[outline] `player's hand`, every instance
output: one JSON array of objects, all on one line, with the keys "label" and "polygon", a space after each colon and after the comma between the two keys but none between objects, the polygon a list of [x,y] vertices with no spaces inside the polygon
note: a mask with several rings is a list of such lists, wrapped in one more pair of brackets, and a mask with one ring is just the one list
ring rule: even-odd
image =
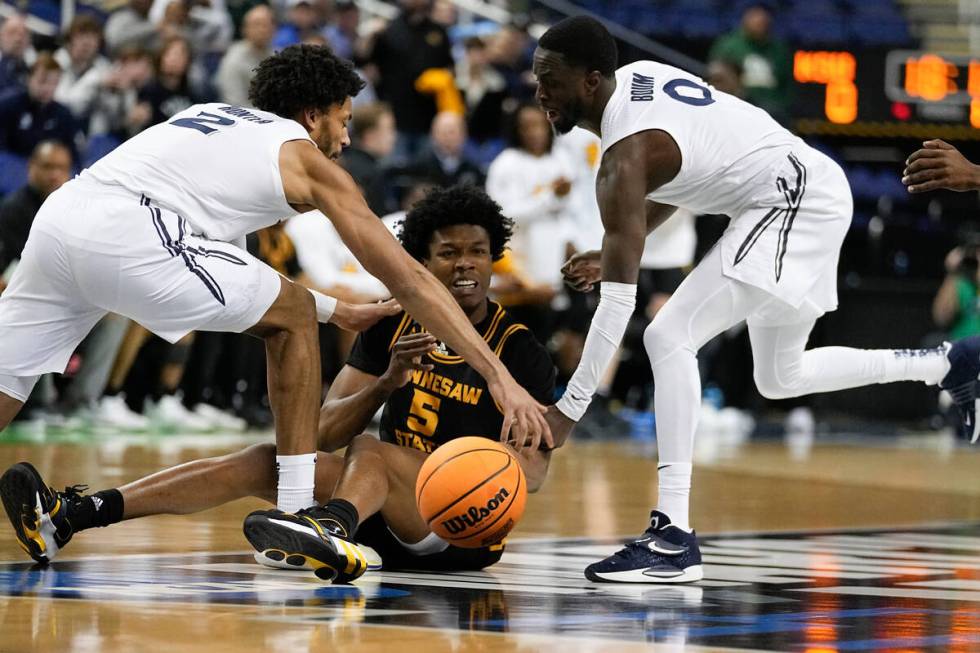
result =
[{"label": "player's hand", "polygon": [[600,265],[601,253],[598,249],[574,254],[561,268],[565,283],[572,288],[581,292],[591,291],[595,283],[601,281],[601,269]]},{"label": "player's hand", "polygon": [[416,333],[401,336],[397,341],[392,349],[392,353],[388,368],[380,380],[383,386],[391,392],[406,385],[411,378],[412,372],[416,370],[431,371],[434,366],[430,364],[423,364],[421,360],[422,356],[436,349],[438,343],[436,338],[428,333]]},{"label": "player's hand", "polygon": [[332,316],[330,322],[345,330],[358,332],[368,329],[383,318],[399,313],[402,309],[396,300],[390,299],[385,302],[361,304],[353,304],[339,300]]},{"label": "player's hand", "polygon": [[545,419],[549,425],[554,441],[554,448],[559,448],[565,443],[575,427],[576,422],[566,416],[554,405],[549,405],[545,414]]},{"label": "player's hand", "polygon": [[572,188],[572,184],[571,181],[564,177],[560,177],[552,182],[552,190],[557,197],[563,197],[569,194]]},{"label": "player's hand", "polygon": [[952,145],[938,139],[924,142],[923,148],[916,151],[907,159],[902,181],[907,186],[910,193],[921,193],[941,189],[946,189],[960,192],[980,189],[980,167],[970,162]]},{"label": "player's hand", "polygon": [[490,391],[504,416],[500,438],[502,442],[509,443],[517,449],[537,449],[543,445],[548,450],[555,446],[549,426],[544,417],[545,408],[530,396],[509,374],[505,373],[500,380],[489,384]]}]

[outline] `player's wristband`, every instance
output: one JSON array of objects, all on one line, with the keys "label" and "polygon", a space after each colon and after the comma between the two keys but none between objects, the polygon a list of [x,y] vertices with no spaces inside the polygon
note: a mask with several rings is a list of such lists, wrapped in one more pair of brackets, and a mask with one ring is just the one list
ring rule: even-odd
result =
[{"label": "player's wristband", "polygon": [[338,303],[337,299],[323,294],[315,290],[309,289],[315,300],[317,317],[319,323],[328,323],[335,311]]},{"label": "player's wristband", "polygon": [[601,378],[619,347],[635,307],[637,285],[611,282],[602,282],[600,286],[600,301],[591,323],[580,362],[563,395],[555,405],[568,418],[578,422],[585,413]]}]

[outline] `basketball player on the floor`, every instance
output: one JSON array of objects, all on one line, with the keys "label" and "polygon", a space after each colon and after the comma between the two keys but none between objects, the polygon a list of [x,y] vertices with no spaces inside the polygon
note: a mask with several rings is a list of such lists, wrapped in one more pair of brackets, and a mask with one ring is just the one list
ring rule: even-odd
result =
[{"label": "basketball player on the floor", "polygon": [[538,100],[556,129],[564,134],[577,124],[601,137],[602,157],[596,189],[605,231],[602,251],[574,256],[564,268],[569,285],[586,290],[601,279],[601,301],[591,324],[582,360],[566,391],[548,416],[558,445],[585,412],[600,376],[617,348],[634,307],[637,277],[645,237],[679,207],[706,214],[727,214],[732,221],[722,238],[683,282],[648,327],[643,337],[654,375],[658,444],[658,505],[643,536],[619,552],[585,569],[586,576],[594,581],[674,583],[702,579],[701,556],[688,516],[693,442],[701,399],[696,353],[709,339],[746,319],[753,351],[755,384],[765,397],[781,398],[894,381],[917,380],[949,389],[963,415],[963,428],[975,437],[976,380],[980,371],[980,344],[974,339],[931,350],[862,350],[834,347],[805,350],[815,319],[837,307],[836,270],[840,247],[851,220],[852,199],[844,173],[835,163],[781,127],[762,110],[707,85],[702,79],[670,66],[643,60],[616,70],[616,43],[600,22],[579,16],[560,22],[543,34],[533,60]]},{"label": "basketball player on the floor", "polygon": [[[387,570],[402,568],[444,570],[483,568],[499,560],[503,546],[468,549],[453,547],[430,532],[415,506],[415,482],[420,468],[429,451],[451,439],[471,434],[497,440],[503,419],[481,374],[457,356],[438,347],[438,341],[405,312],[385,319],[360,335],[348,361],[331,387],[320,414],[320,447],[331,451],[349,444],[345,457],[320,452],[316,464],[316,499],[325,503],[325,529],[377,549]],[[487,300],[492,262],[501,257],[511,232],[511,221],[501,215],[499,207],[480,189],[464,186],[432,192],[407,214],[400,236],[407,252],[420,261],[448,289],[470,321],[522,386],[543,404],[553,400],[555,371],[549,356],[527,328],[513,321],[500,306]],[[195,461],[165,470],[119,488],[82,496],[74,489],[54,493],[28,464],[20,463],[6,473],[33,477],[39,490],[62,508],[52,515],[60,547],[77,531],[153,514],[198,512],[248,495],[276,501],[275,446],[265,443],[228,456]],[[294,556],[286,556],[260,543],[257,561],[273,566],[313,568],[328,579],[336,571],[335,583],[355,579],[367,567],[360,549],[331,554],[317,537],[302,533]],[[551,451],[524,449],[518,453],[531,492],[539,488],[547,472]],[[382,404],[381,441],[361,433]],[[270,515],[260,510],[248,520],[266,521]],[[10,515],[22,543],[25,537],[17,525],[20,514]],[[49,547],[55,548],[49,534],[41,533]]]},{"label": "basketball player on the floor", "polygon": [[[474,329],[444,286],[401,248],[379,219],[371,213],[350,176],[333,161],[349,141],[346,124],[351,114],[351,99],[364,85],[349,63],[334,56],[327,47],[293,46],[264,60],[257,68],[249,93],[256,110],[215,103],[194,106],[132,138],[49,197],[38,212],[19,267],[0,299],[0,429],[5,428],[22,406],[40,374],[63,371],[73,349],[107,311],[126,316],[173,343],[193,330],[245,332],[265,339],[269,363],[269,391],[276,422],[279,509],[290,513],[313,506],[318,396],[321,389],[316,321],[331,320],[346,328],[362,329],[397,307],[351,307],[291,283],[234,244],[250,232],[272,225],[297,212],[317,208],[330,217],[346,245],[413,315],[481,372],[505,416],[502,437],[511,432],[516,442],[536,448],[542,436],[551,443],[542,408],[513,378]],[[22,536],[33,557],[41,562],[52,555],[44,540],[27,534],[52,531],[51,514],[58,506],[41,502],[32,479],[14,476],[0,489],[8,511],[23,512]],[[296,520],[312,525],[321,510],[315,507]],[[285,519],[275,522],[284,536],[291,534]]]}]

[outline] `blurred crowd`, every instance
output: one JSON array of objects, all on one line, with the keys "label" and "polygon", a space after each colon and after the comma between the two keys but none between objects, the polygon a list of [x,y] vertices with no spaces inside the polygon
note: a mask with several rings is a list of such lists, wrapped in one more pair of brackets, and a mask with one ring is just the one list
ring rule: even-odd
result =
[{"label": "blurred crowd", "polygon": [[[356,2],[342,0],[133,0],[109,14],[80,13],[56,43],[30,35],[24,16],[10,15],[0,25],[0,268],[0,292],[15,267],[34,216],[46,196],[128,138],[198,102],[215,101],[246,107],[252,70],[266,55],[295,43],[325,45],[354,62],[368,86],[355,100],[351,144],[340,161],[360,186],[372,210],[396,232],[399,218],[429,188],[463,183],[483,186],[517,225],[509,253],[495,267],[493,296],[530,327],[552,352],[562,381],[577,365],[597,296],[569,291],[561,285],[560,265],[571,253],[601,247],[602,229],[593,189],[599,158],[599,139],[579,129],[558,138],[534,102],[530,63],[535,43],[524,23],[459,22],[454,4],[445,1],[397,0],[392,19],[366,14]],[[262,343],[241,335],[197,333],[172,346],[119,316],[108,316],[81,345],[65,374],[45,377],[22,416],[50,425],[195,431],[269,426],[272,417],[265,391],[265,355]],[[643,328],[684,278],[685,273],[720,234],[719,222],[679,212],[650,239],[644,257],[637,311],[618,360],[602,387],[595,414],[607,426],[621,406],[646,415],[652,394],[652,381],[642,341]],[[293,280],[348,301],[369,302],[388,296],[385,288],[361,268],[324,216],[310,212],[248,237],[248,250]],[[720,38],[712,49],[706,77],[717,88],[755,102],[784,122],[789,116],[789,50],[771,35],[772,18],[765,6],[749,6],[738,29]],[[325,325],[321,329],[322,370],[327,385],[344,362],[354,336]],[[953,304],[967,292],[959,285],[945,289],[942,318],[952,320]],[[709,348],[703,362],[707,385],[711,389],[712,359],[723,343]]]}]

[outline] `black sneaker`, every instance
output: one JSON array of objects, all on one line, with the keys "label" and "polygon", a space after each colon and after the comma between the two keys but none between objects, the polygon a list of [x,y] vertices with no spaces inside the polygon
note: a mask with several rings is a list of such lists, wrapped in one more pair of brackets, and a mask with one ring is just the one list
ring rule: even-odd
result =
[{"label": "black sneaker", "polygon": [[961,420],[960,433],[975,443],[980,432],[976,417],[977,409],[980,402],[978,390],[978,378],[980,378],[980,336],[970,336],[957,341],[949,347],[946,355],[950,365],[950,370],[940,383],[940,387],[950,394],[959,412]]},{"label": "black sneaker", "polygon": [[623,549],[601,561],[588,566],[585,571],[585,577],[594,582],[647,583],[683,583],[701,580],[703,576],[702,561],[696,535],[693,531],[689,533],[670,523],[669,517],[661,512],[652,510],[650,526],[639,539],[629,543]]},{"label": "black sneaker", "polygon": [[70,510],[82,499],[80,493],[86,486],[66,487],[63,492],[57,492],[46,485],[42,477],[32,465],[25,461],[11,466],[0,478],[0,496],[21,548],[37,562],[43,564],[49,563],[70,540],[74,532],[69,519]]},{"label": "black sneaker", "polygon": [[336,583],[349,583],[362,575],[369,568],[368,560],[357,544],[332,531],[326,521],[323,507],[313,507],[293,513],[287,513],[277,510],[258,510],[246,517],[243,528],[244,534],[250,543],[262,557],[270,561],[283,563],[290,568],[310,568],[318,578]]}]

